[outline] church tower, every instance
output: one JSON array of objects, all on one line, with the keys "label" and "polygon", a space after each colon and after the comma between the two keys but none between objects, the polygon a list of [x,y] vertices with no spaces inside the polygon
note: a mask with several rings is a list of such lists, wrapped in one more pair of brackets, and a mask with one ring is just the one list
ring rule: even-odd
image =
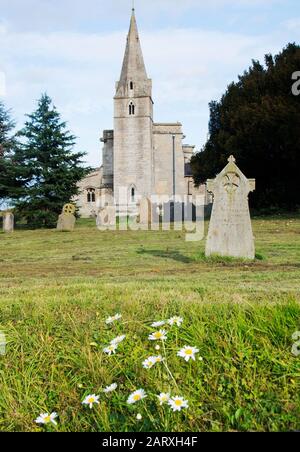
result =
[{"label": "church tower", "polygon": [[153,188],[153,112],[152,89],[152,81],[148,79],[144,62],[137,26],[134,9],[133,8],[120,80],[116,83],[116,93],[114,99],[114,193],[117,199],[121,190],[126,193],[129,204],[134,208],[138,196],[151,196]]}]

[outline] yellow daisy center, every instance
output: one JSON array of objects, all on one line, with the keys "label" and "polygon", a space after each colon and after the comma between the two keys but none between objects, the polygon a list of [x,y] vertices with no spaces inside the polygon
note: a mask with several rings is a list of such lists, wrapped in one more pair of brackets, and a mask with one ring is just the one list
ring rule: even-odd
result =
[{"label": "yellow daisy center", "polygon": [[44,422],[48,422],[47,423],[51,421],[51,416],[49,415],[50,416],[46,416],[44,420],[46,421]]},{"label": "yellow daisy center", "polygon": [[92,397],[88,399],[88,403],[94,403],[95,399]]},{"label": "yellow daisy center", "polygon": [[157,338],[158,339],[162,337],[164,335],[160,332],[156,332],[154,335],[156,339]]},{"label": "yellow daisy center", "polygon": [[192,355],[193,353],[192,349],[187,349],[186,351],[185,349],[185,354],[188,355]]},{"label": "yellow daisy center", "polygon": [[175,400],[175,405],[177,406],[181,406],[182,405],[182,401],[180,400]]},{"label": "yellow daisy center", "polygon": [[133,399],[135,400],[133,401],[138,401],[142,398],[141,397],[139,394],[135,394],[137,395],[134,395]]}]

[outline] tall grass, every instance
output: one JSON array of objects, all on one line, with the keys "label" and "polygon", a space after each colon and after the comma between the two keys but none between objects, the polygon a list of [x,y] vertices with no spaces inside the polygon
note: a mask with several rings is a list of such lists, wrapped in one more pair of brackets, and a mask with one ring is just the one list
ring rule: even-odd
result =
[{"label": "tall grass", "polygon": [[[279,431],[300,430],[300,358],[291,354],[293,333],[300,330],[299,262],[300,248],[299,219],[295,218],[289,226],[287,220],[258,220],[254,222],[258,251],[264,258],[253,263],[202,259],[203,244],[186,244],[181,233],[100,233],[84,222],[74,234],[58,234],[53,231],[20,231],[11,236],[0,236],[0,328],[5,334],[8,342],[5,355],[0,357],[0,430],[15,431],[38,431],[46,428],[36,425],[34,421],[40,413],[56,411],[59,415],[57,427],[45,427],[52,431]],[[179,314],[184,320],[182,327],[169,327],[165,350],[156,351],[148,336],[154,329],[149,325],[156,320],[166,319]],[[159,406],[156,395],[161,392],[182,396],[189,401],[189,408],[174,414],[168,405]],[[185,345],[196,346],[203,360],[186,362],[176,354]],[[109,357],[102,350],[118,334],[126,334],[126,340],[120,345],[116,355]],[[148,356],[159,353],[165,356],[167,365],[157,365],[148,371],[141,364]],[[147,399],[132,406],[127,405],[128,394],[142,387],[147,393]],[[82,406],[83,397],[93,393],[100,394],[100,403],[91,410]],[[117,312],[122,314],[122,320],[108,327],[103,320]],[[104,387],[114,382],[118,384],[117,390],[110,395],[103,394]],[[143,420],[135,418],[139,412]]]}]

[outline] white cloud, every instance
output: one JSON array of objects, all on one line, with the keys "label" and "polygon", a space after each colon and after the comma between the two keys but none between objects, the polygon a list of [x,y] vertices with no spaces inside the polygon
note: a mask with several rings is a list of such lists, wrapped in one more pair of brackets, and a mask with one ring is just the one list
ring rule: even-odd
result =
[{"label": "white cloud", "polygon": [[300,36],[300,17],[295,17],[285,22],[284,24],[287,29],[293,31],[297,31],[299,34]]},{"label": "white cloud", "polygon": [[[24,113],[30,113],[35,107],[35,102],[43,91],[48,92],[76,135],[80,137],[78,146],[89,152],[89,160],[92,165],[99,165],[100,149],[99,137],[102,130],[113,127],[113,98],[116,81],[120,74],[127,30],[103,33],[76,32],[72,31],[59,32],[17,31],[7,23],[0,30],[1,37],[0,42],[1,64],[7,75],[7,99],[8,107],[13,107],[21,125]],[[148,74],[153,80],[156,121],[167,121],[182,120],[189,141],[197,144],[199,148],[206,140],[208,116],[208,102],[221,96],[227,85],[249,66],[252,58],[261,59],[265,53],[277,51],[288,42],[282,36],[275,33],[263,36],[250,36],[240,33],[228,33],[189,28],[185,29],[170,28],[159,31],[140,31]],[[225,4],[228,0],[210,0],[215,4]],[[169,0],[163,0],[162,4],[159,8],[165,7]],[[245,6],[251,0],[240,0]],[[189,0],[188,5],[196,4],[195,0]],[[179,7],[187,7],[183,1]]]},{"label": "white cloud", "polygon": [[6,82],[5,73],[0,71],[0,95],[1,97],[5,97],[6,93]]}]

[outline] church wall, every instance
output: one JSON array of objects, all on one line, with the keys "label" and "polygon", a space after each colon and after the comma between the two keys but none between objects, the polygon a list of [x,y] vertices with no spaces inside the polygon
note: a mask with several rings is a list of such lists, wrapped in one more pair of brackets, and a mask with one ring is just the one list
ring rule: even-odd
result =
[{"label": "church wall", "polygon": [[135,115],[129,116],[129,103],[131,99],[124,98],[120,99],[115,98],[115,118],[114,141],[114,183],[115,189],[126,186],[129,191],[130,186],[134,186],[138,195],[145,196],[151,194],[152,181],[152,102],[149,96],[144,98],[134,98],[135,108]]},{"label": "church wall", "polygon": [[[102,179],[102,166],[100,169],[96,170],[79,182],[78,186],[80,190],[79,196],[72,200],[76,203],[79,210],[79,215],[83,218],[89,218],[94,216],[97,212],[97,204],[99,200],[100,194],[100,187]],[[92,193],[93,190],[95,194],[95,202],[88,202],[88,192]]]},{"label": "church wall", "polygon": [[186,194],[186,186],[184,178],[184,156],[182,146],[182,126],[179,122],[175,124],[154,124],[153,137],[154,135],[154,165],[155,169],[154,178],[154,190],[155,194],[173,196],[173,140],[172,136],[175,135],[175,146],[176,194],[182,196]]},{"label": "church wall", "polygon": [[103,177],[101,185],[101,188],[106,189],[113,190],[113,182],[114,160],[114,130],[105,130],[103,133],[103,137],[100,141],[104,143],[102,152],[103,162]]}]

